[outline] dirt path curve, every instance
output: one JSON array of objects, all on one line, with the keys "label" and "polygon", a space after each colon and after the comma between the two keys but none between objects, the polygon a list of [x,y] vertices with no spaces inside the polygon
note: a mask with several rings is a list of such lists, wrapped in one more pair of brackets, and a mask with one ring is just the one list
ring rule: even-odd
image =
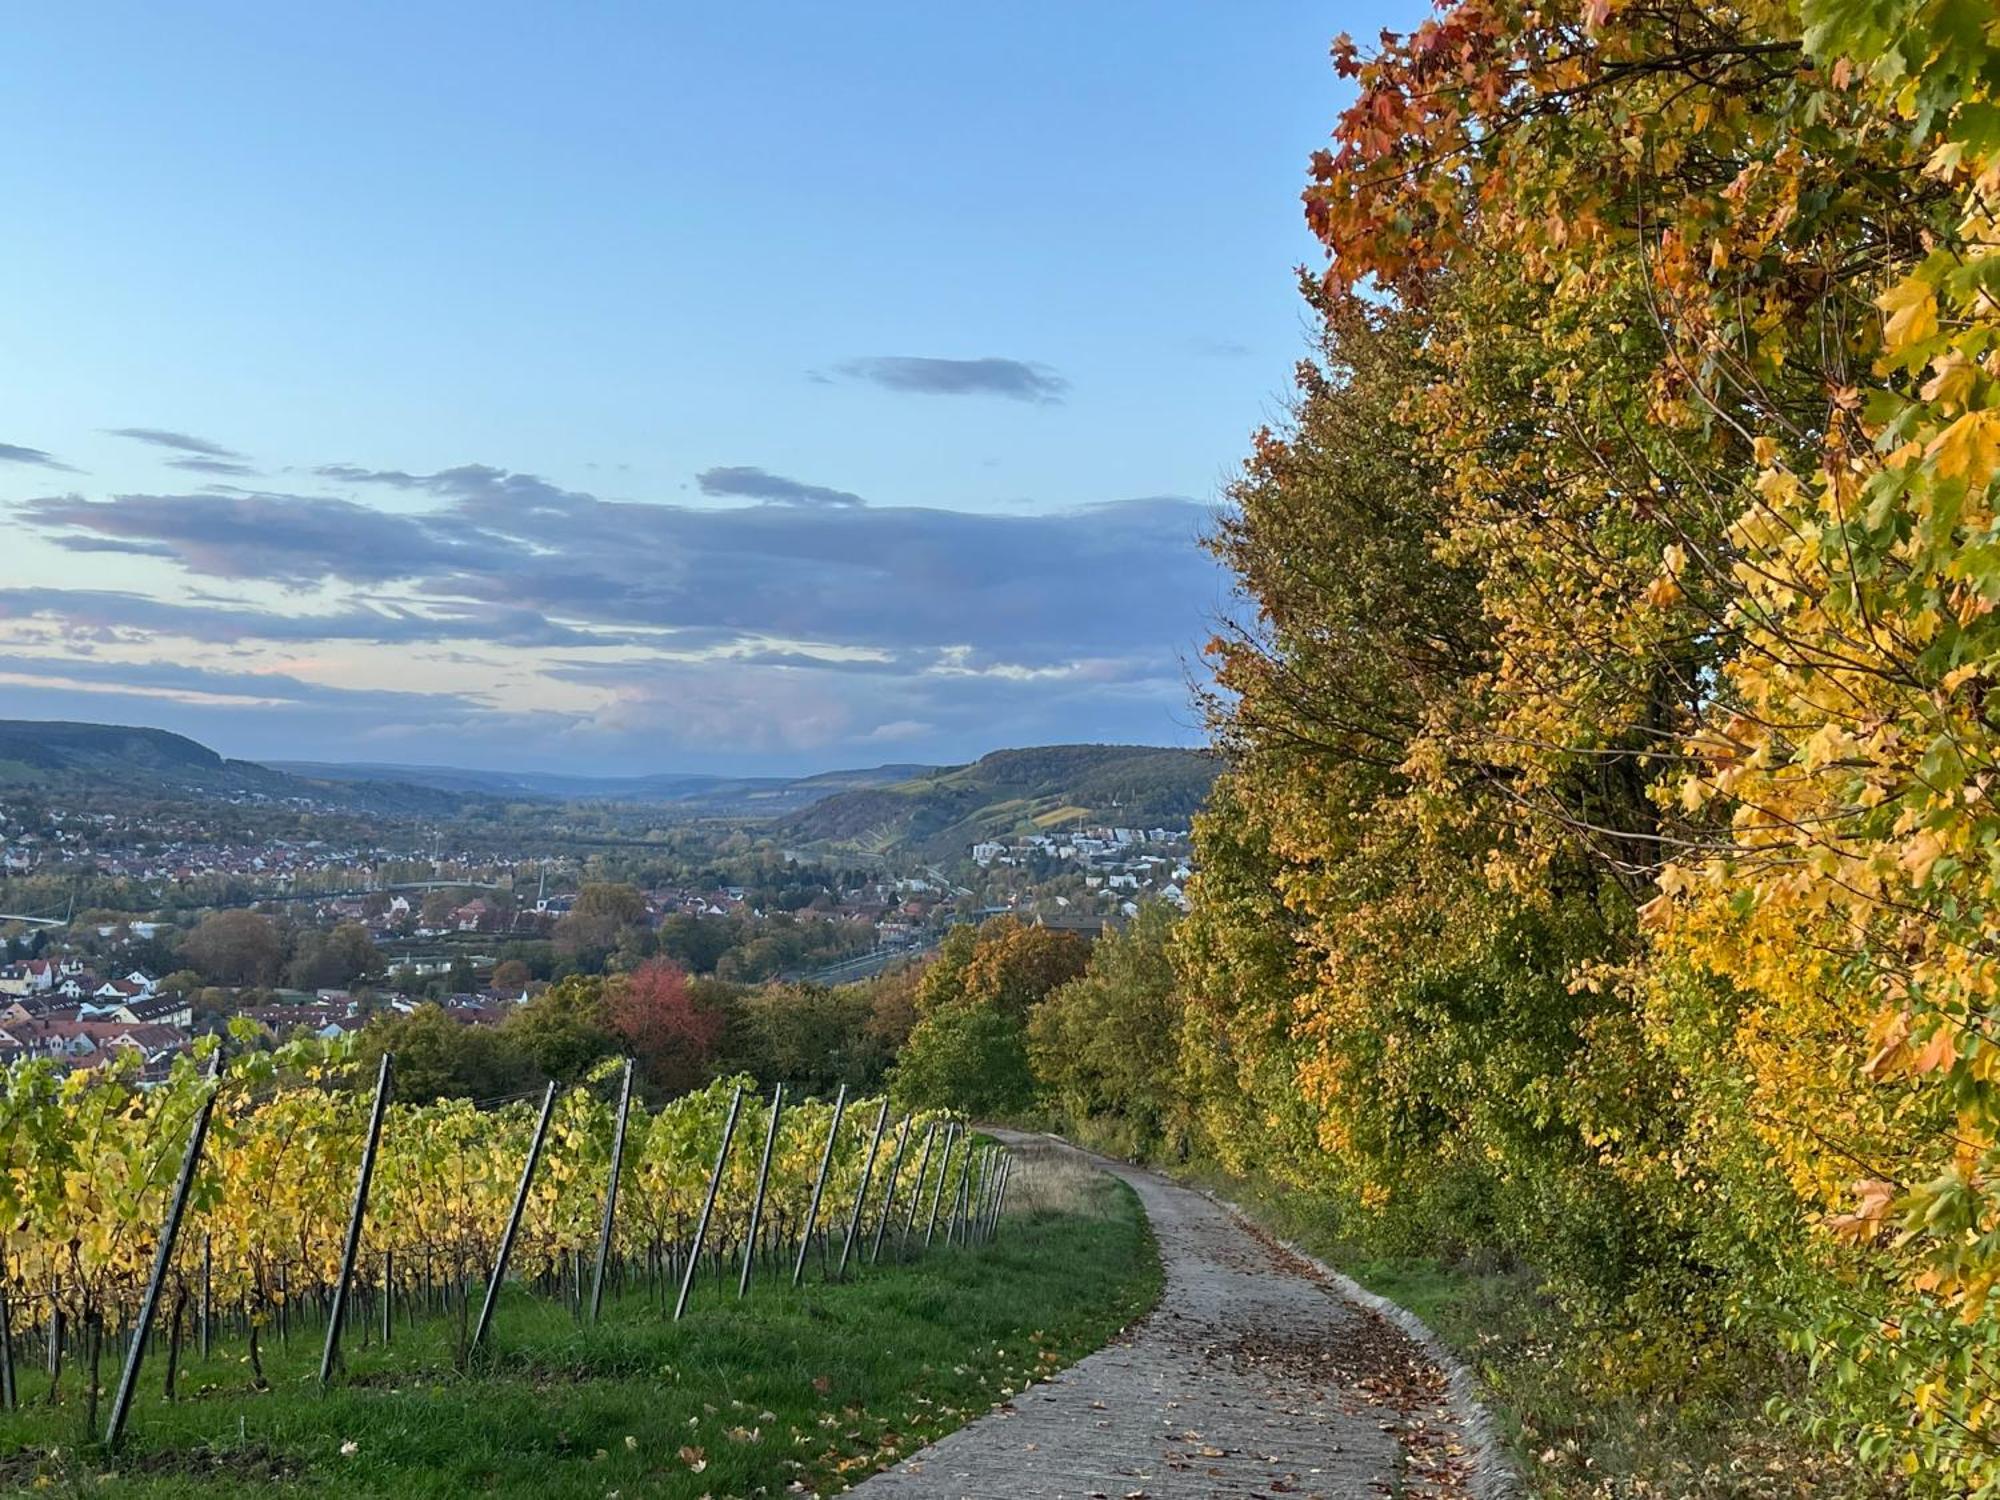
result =
[{"label": "dirt path curve", "polygon": [[[1310,1264],[1262,1237],[1216,1202],[1146,1171],[1092,1157],[1087,1160],[1132,1184],[1152,1222],[1166,1272],[1159,1308],[1118,1341],[849,1492],[866,1500],[921,1497],[931,1500],[1174,1500],[1231,1496],[1311,1497],[1466,1496],[1464,1442],[1441,1373],[1418,1345],[1379,1314],[1349,1301]],[[1019,1149],[1071,1151],[1039,1137],[995,1131]]]}]

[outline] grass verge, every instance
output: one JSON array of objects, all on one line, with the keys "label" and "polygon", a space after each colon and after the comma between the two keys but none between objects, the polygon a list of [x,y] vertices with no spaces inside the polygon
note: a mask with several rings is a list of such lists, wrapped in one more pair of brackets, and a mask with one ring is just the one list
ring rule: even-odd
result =
[{"label": "grass verge", "polygon": [[209,1361],[183,1359],[178,1401],[161,1400],[158,1369],[149,1369],[124,1448],[114,1461],[81,1428],[81,1402],[73,1378],[63,1406],[45,1404],[41,1379],[23,1372],[24,1410],[0,1416],[0,1493],[176,1496],[272,1493],[377,1496],[683,1497],[835,1492],[979,1415],[1031,1382],[1102,1346],[1158,1297],[1158,1256],[1131,1190],[1100,1176],[1089,1189],[1065,1184],[1058,1207],[1045,1204],[1028,1172],[994,1243],[794,1290],[783,1273],[765,1277],[744,1303],[705,1279],[681,1324],[640,1295],[607,1305],[601,1325],[581,1328],[562,1307],[511,1293],[502,1303],[489,1365],[464,1375],[451,1369],[452,1326],[443,1320],[399,1329],[393,1344],[350,1348],[346,1383],[323,1395],[316,1389],[317,1339],[294,1337],[286,1349],[267,1339],[263,1359],[271,1389],[256,1390],[243,1347],[216,1346]]}]

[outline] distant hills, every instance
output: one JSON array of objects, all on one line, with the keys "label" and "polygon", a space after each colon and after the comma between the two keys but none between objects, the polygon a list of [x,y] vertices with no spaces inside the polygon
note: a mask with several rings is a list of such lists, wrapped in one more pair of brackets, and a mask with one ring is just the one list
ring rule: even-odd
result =
[{"label": "distant hills", "polygon": [[281,761],[270,763],[279,771],[319,781],[352,784],[400,784],[462,795],[520,801],[590,801],[673,807],[697,815],[775,816],[802,808],[837,792],[894,784],[938,770],[934,766],[901,763],[801,777],[730,777],[708,774],[663,773],[632,777],[595,777],[535,772],[505,772],[416,765]]},{"label": "distant hills", "polygon": [[336,788],[254,762],[228,759],[190,738],[155,728],[58,721],[0,720],[0,788],[26,786],[49,791],[105,789],[139,797],[206,797],[333,802],[359,810],[437,815],[455,810],[458,800],[418,786],[385,784],[364,789]]},{"label": "distant hills", "polygon": [[392,764],[285,761],[267,764],[227,759],[190,738],[158,729],[71,722],[0,720],[0,788],[31,786],[53,791],[95,789],[146,797],[204,796],[303,802],[378,813],[441,817],[498,801],[599,801],[662,807],[690,816],[765,818],[794,847],[872,855],[896,854],[939,862],[962,858],[973,842],[1074,822],[1183,826],[1207,796],[1218,765],[1208,752],[1145,746],[1069,745],[998,751],[968,765],[945,767],[900,763],[793,778],[663,773],[636,777],[595,777]]},{"label": "distant hills", "polygon": [[994,752],[967,766],[940,769],[889,786],[842,791],[780,821],[779,834],[797,844],[873,854],[901,853],[939,862],[962,858],[974,842],[1079,822],[1135,826],[1184,826],[1205,801],[1219,766],[1212,753],[1147,746],[1067,745]]}]

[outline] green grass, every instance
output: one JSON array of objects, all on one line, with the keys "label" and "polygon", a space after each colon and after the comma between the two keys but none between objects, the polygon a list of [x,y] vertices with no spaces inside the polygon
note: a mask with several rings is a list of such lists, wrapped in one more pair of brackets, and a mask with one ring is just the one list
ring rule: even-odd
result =
[{"label": "green grass", "polygon": [[483,1494],[573,1497],[784,1494],[796,1482],[810,1491],[836,1491],[988,1410],[1024,1385],[1102,1346],[1157,1298],[1160,1276],[1150,1235],[1130,1190],[1100,1177],[1085,1200],[1008,1216],[995,1243],[794,1291],[780,1272],[741,1302],[705,1278],[680,1325],[639,1294],[608,1306],[601,1326],[579,1327],[562,1306],[511,1293],[498,1313],[489,1365],[469,1374],[452,1369],[453,1324],[441,1319],[399,1330],[390,1347],[351,1340],[346,1384],[323,1395],[316,1388],[317,1334],[263,1349],[270,1391],[256,1391],[242,1344],[182,1364],[179,1401],[162,1400],[158,1365],[149,1366],[125,1444],[114,1460],[83,1431],[78,1373],[65,1376],[65,1404],[49,1407],[40,1373],[22,1372],[24,1410],[0,1416],[0,1490],[146,1497],[270,1493],[418,1498]]}]

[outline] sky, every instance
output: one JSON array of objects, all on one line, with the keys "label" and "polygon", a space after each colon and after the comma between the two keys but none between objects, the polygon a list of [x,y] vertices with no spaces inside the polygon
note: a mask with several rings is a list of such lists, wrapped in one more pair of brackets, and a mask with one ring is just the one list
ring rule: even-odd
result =
[{"label": "sky", "polygon": [[1276,0],[1029,0],[1002,8],[903,3],[273,5],[194,3],[17,7],[0,64],[0,200],[10,205],[0,278],[0,716],[156,724],[244,758],[384,761],[614,774],[654,771],[799,772],[901,761],[958,762],[1004,746],[1079,741],[1199,743],[1200,647],[1231,602],[1228,580],[1199,546],[1257,425],[1278,420],[1307,334],[1295,268],[1322,263],[1299,213],[1305,166],[1347,96],[1326,60],[1332,35],[1413,23],[1417,15]]}]

